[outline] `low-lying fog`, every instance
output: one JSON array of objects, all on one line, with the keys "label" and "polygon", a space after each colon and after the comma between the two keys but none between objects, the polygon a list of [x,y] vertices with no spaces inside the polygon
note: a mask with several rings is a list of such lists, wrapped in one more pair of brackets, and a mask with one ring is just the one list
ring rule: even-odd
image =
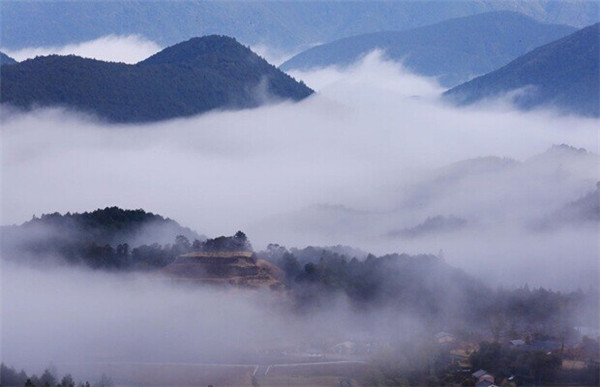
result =
[{"label": "low-lying fog", "polygon": [[[590,227],[560,227],[539,232],[531,225],[592,191],[599,177],[597,156],[558,151],[542,155],[555,144],[566,144],[598,153],[597,120],[557,115],[550,111],[522,113],[500,104],[461,109],[446,106],[437,99],[441,90],[433,81],[411,75],[395,64],[383,61],[376,52],[354,67],[293,74],[317,90],[318,94],[298,104],[281,103],[245,111],[227,111],[146,125],[106,125],[92,118],[57,109],[39,110],[26,114],[4,112],[2,130],[2,224],[21,223],[41,213],[85,211],[115,205],[124,208],[141,208],[169,217],[208,236],[229,235],[241,228],[258,248],[272,242],[290,246],[346,244],[378,254],[389,252],[437,253],[442,249],[448,262],[476,274],[484,274],[492,283],[529,284],[561,287],[584,286],[597,280],[597,223]],[[399,238],[397,231],[413,228],[436,216],[461,218],[467,222],[459,230],[423,233]]]},{"label": "low-lying fog", "polygon": [[[2,108],[2,224],[19,224],[43,213],[89,211],[103,207],[140,208],[166,216],[207,236],[228,235],[243,229],[257,250],[272,242],[290,247],[345,244],[378,254],[391,252],[442,253],[447,262],[477,276],[490,285],[518,286],[524,284],[570,290],[598,283],[598,224],[574,221],[541,228],[559,209],[593,191],[599,178],[598,120],[558,115],[550,111],[518,112],[502,101],[459,110],[438,100],[442,89],[432,80],[418,77],[373,53],[354,66],[346,69],[331,68],[293,74],[318,92],[301,103],[276,103],[252,110],[214,112],[195,117],[144,125],[107,125],[96,119],[60,109],[43,109],[24,114]],[[57,364],[89,359],[126,359],[187,361],[201,358],[196,348],[218,348],[207,359],[238,351],[236,344],[278,340],[290,331],[303,333],[302,322],[276,314],[269,305],[279,300],[263,297],[259,303],[237,293],[225,300],[207,291],[173,289],[153,280],[69,271],[34,272],[4,263],[2,269],[2,359],[10,364],[38,364],[43,368],[51,356]],[[556,143],[587,149],[587,153],[564,147],[547,151]]]},{"label": "low-lying fog", "polygon": [[5,261],[3,265],[2,292],[2,343],[0,356],[3,362],[37,373],[51,365],[57,368],[60,375],[70,371],[76,380],[98,380],[103,372],[110,372],[110,366],[117,364],[237,364],[250,366],[282,362],[281,351],[304,353],[315,347],[331,346],[345,340],[385,337],[391,340],[413,337],[421,331],[410,317],[380,309],[367,316],[352,312],[342,300],[332,300],[329,308],[307,314],[294,312],[284,294],[267,291],[213,289],[192,284],[177,284],[160,275],[117,274],[78,268],[50,268],[39,270]]}]

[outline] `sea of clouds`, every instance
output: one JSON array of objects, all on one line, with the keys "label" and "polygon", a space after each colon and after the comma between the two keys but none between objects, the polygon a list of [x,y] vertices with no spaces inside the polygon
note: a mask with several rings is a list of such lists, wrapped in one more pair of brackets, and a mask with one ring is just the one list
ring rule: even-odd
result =
[{"label": "sea of clouds", "polygon": [[[274,102],[259,108],[239,111],[215,111],[202,115],[149,124],[105,124],[100,119],[60,108],[18,112],[2,106],[1,224],[20,224],[43,213],[88,211],[109,206],[146,210],[166,216],[209,237],[244,231],[258,250],[274,242],[290,247],[347,244],[377,254],[396,252],[437,254],[492,286],[519,286],[525,284],[568,290],[595,285],[598,280],[598,224],[581,222],[540,229],[539,224],[561,208],[593,191],[599,178],[598,120],[557,114],[551,110],[517,112],[506,100],[465,108],[455,108],[440,100],[441,87],[434,80],[420,77],[374,52],[353,66],[292,73],[317,92],[300,103]],[[42,367],[52,361],[76,371],[82,362],[123,361],[203,361],[243,353],[275,340],[311,334],[311,330],[338,327],[339,321],[359,321],[342,307],[328,315],[299,318],[274,312],[276,299],[172,287],[153,279],[69,270],[37,270],[4,262],[2,266],[2,360],[17,366]],[[47,53],[71,53],[133,64],[159,49],[141,37],[109,37],[62,48],[35,48],[7,53],[19,59]],[[462,219],[461,227],[406,233],[401,230],[425,230],[428,218]],[[587,151],[566,148],[549,149],[560,143]]]}]

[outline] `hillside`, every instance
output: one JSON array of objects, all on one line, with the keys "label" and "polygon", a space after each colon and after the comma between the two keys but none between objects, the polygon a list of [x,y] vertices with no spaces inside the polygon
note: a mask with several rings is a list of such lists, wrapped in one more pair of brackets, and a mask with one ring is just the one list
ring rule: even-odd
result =
[{"label": "hillside", "polygon": [[565,205],[540,221],[536,226],[542,229],[547,228],[558,227],[568,225],[573,226],[582,225],[588,225],[597,226],[600,221],[600,182],[598,182],[594,190],[579,198]]},{"label": "hillside", "polygon": [[2,257],[14,260],[29,260],[40,262],[50,259],[58,259],[73,264],[81,264],[95,268],[110,269],[129,269],[137,266],[150,267],[163,266],[182,253],[182,248],[189,244],[189,240],[200,240],[204,237],[170,219],[142,210],[125,210],[114,206],[89,212],[60,214],[56,213],[42,215],[20,225],[4,226],[0,227]]},{"label": "hillside", "polygon": [[523,109],[529,109],[540,106],[552,106],[567,112],[596,117],[600,117],[600,73],[599,64],[600,24],[596,24],[580,30],[568,36],[538,48],[516,59],[505,66],[497,70],[451,89],[444,93],[444,97],[453,102],[462,105],[470,104],[487,99],[500,97],[512,91],[526,88],[523,92],[515,94],[512,99],[515,105]]},{"label": "hillside", "polygon": [[410,70],[416,73],[439,78],[440,83],[447,86],[463,82],[477,75],[491,71],[534,48],[574,32],[574,28],[568,26],[543,24],[522,14],[506,11],[500,11],[453,19],[424,27],[401,31],[380,32],[356,36],[311,48],[293,57],[280,67],[285,70],[305,69],[335,65],[349,65],[375,49],[383,50],[388,59],[401,62]]},{"label": "hillside", "polygon": [[0,65],[12,65],[17,63],[17,61],[9,56],[2,52],[0,52]]},{"label": "hillside", "polygon": [[76,43],[74,36],[82,41],[95,39],[101,36],[139,34],[164,46],[168,46],[198,35],[220,34],[234,36],[245,44],[263,44],[286,53],[295,52],[318,43],[324,43],[351,36],[374,32],[409,29],[439,22],[447,19],[500,10],[508,10],[523,13],[545,23],[567,24],[580,28],[599,21],[598,1],[523,0],[505,1],[490,0],[462,1],[429,0],[425,1],[339,1],[335,0],[305,1],[149,1],[142,0],[115,1],[98,0],[94,1],[3,1],[0,17],[0,34],[4,48],[16,49],[28,47],[57,46]]},{"label": "hillside", "polygon": [[214,109],[232,109],[254,107],[269,100],[300,100],[310,95],[312,90],[283,73],[232,38],[221,36],[208,36],[193,39],[168,48],[135,65],[112,63],[72,56],[47,56],[25,61],[13,66],[3,66],[1,72],[1,103],[8,103],[27,109],[40,106],[63,106],[94,114],[111,122],[147,122],[194,115]]},{"label": "hillside", "polygon": [[[112,241],[120,241],[140,224],[152,222],[177,224],[173,221],[141,210],[124,210],[115,207],[80,214],[46,215],[19,226],[1,228],[2,238],[2,253],[0,259],[6,267],[16,267],[16,263],[26,263],[45,272],[67,265],[121,273],[129,271],[145,272],[152,283],[183,284],[182,289],[190,296],[195,297],[193,285],[211,285],[227,290],[254,289],[285,290],[278,293],[277,304],[293,316],[314,311],[333,312],[334,321],[342,321],[349,316],[337,309],[341,302],[360,314],[374,312],[374,316],[364,315],[364,322],[386,330],[376,316],[383,310],[384,321],[392,317],[388,312],[407,314],[428,323],[431,333],[444,329],[460,332],[486,332],[492,327],[495,336],[509,338],[543,328],[545,334],[559,337],[567,320],[575,324],[587,298],[581,291],[569,294],[539,289],[492,290],[487,284],[488,277],[474,277],[451,265],[442,258],[434,255],[389,254],[377,257],[348,247],[337,246],[332,248],[314,247],[287,249],[284,245],[270,244],[265,251],[254,252],[246,235],[240,230],[234,235],[190,242],[184,235],[177,235],[173,244],[131,246],[102,244],[106,235],[113,236]],[[498,316],[505,316],[506,326],[494,328]],[[590,302],[597,308],[597,292],[592,292]],[[394,317],[389,334],[397,331],[398,323]],[[6,241],[11,241],[12,250],[8,250]],[[108,277],[95,277],[104,283]],[[25,280],[35,282],[36,276]],[[135,277],[122,276],[127,281]],[[73,271],[83,275],[84,270]],[[261,297],[267,293],[255,293]],[[595,320],[598,314],[592,310]]]},{"label": "hillside", "polygon": [[282,278],[281,270],[264,260],[257,260],[253,252],[245,251],[233,251],[213,252],[199,251],[181,255],[163,269],[162,273],[175,280],[202,284],[221,285],[233,285],[246,288],[264,288],[274,290],[283,290],[284,286],[277,277]]}]

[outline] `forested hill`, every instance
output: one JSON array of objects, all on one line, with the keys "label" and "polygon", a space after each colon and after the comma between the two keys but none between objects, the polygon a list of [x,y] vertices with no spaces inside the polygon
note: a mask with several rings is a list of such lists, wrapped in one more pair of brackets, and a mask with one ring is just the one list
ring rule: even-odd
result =
[{"label": "forested hill", "polygon": [[1,80],[0,101],[27,109],[39,106],[62,106],[95,114],[111,122],[147,122],[194,115],[214,109],[232,109],[254,107],[270,100],[301,100],[314,92],[305,85],[296,81],[230,37],[213,35],[189,40],[170,47],[135,65],[112,63],[72,56],[59,56],[55,55],[31,59],[12,66],[1,66]]},{"label": "forested hill", "polygon": [[9,56],[2,52],[0,52],[0,65],[12,65],[17,63],[17,61]]},{"label": "forested hill", "polygon": [[203,238],[189,228],[183,227],[173,220],[140,209],[134,210],[126,210],[115,207],[108,207],[90,212],[61,214],[57,213],[44,214],[39,217],[34,217],[29,221],[19,226],[5,226],[1,227],[3,247],[9,248],[13,246],[32,246],[37,245],[41,247],[52,244],[58,245],[76,243],[93,243],[102,246],[106,244],[112,245],[125,244],[132,246],[147,243],[171,243],[178,235],[182,235],[190,239]]},{"label": "forested hill", "polygon": [[444,94],[445,97],[459,104],[469,104],[486,99],[498,97],[515,90],[524,89],[513,97],[513,102],[524,110],[544,105],[557,107],[566,111],[600,118],[600,70],[599,66],[600,24],[597,23],[558,40],[538,48],[516,59],[502,68],[451,89]]},{"label": "forested hill", "polygon": [[[405,312],[429,322],[431,329],[474,330],[486,330],[497,323],[499,316],[506,322],[506,335],[515,335],[514,328],[530,333],[543,327],[546,334],[556,338],[563,333],[563,322],[570,321],[574,324],[589,319],[583,312],[591,304],[590,315],[597,326],[598,292],[592,290],[588,296],[580,292],[562,294],[544,290],[493,290],[485,284],[486,279],[473,277],[436,256],[426,255],[391,254],[378,257],[353,249],[339,246],[331,248],[311,247],[300,249],[271,244],[265,250],[254,252],[250,242],[244,233],[207,239],[167,218],[140,210],[127,210],[111,207],[91,212],[43,215],[19,226],[1,227],[0,260],[42,267],[68,265],[115,272],[138,271],[152,273],[152,278],[187,279],[201,285],[235,283],[230,281],[234,275],[241,286],[273,283],[274,278],[284,286],[293,311],[326,310],[342,300],[356,310],[381,308]],[[245,256],[240,263],[237,256],[209,261],[221,252],[234,252],[238,255]],[[202,281],[208,276],[212,281]]]},{"label": "forested hill", "polygon": [[474,76],[490,72],[533,49],[574,32],[575,28],[567,26],[541,23],[520,13],[505,11],[499,11],[452,19],[428,26],[408,30],[381,32],[360,35],[343,39],[311,48],[293,57],[281,66],[283,70],[312,68],[336,65],[347,65],[376,49],[384,51],[387,59],[402,62],[405,67],[416,73],[437,78],[443,86],[453,86],[470,79]]}]

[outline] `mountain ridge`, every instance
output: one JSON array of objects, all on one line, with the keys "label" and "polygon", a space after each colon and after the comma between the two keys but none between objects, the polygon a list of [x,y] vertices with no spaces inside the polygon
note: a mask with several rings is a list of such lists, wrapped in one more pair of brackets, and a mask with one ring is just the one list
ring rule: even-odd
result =
[{"label": "mountain ridge", "polygon": [[409,70],[425,76],[437,77],[441,84],[446,86],[455,85],[470,79],[473,75],[483,74],[493,70],[534,48],[574,32],[575,28],[561,25],[543,24],[525,15],[509,11],[499,11],[446,20],[435,24],[407,30],[379,32],[354,36],[311,48],[293,57],[280,66],[283,70],[303,70],[334,65],[341,66],[349,65],[375,49],[383,50],[387,59],[402,62]]},{"label": "mountain ridge", "polygon": [[18,63],[15,59],[9,56],[3,52],[0,52],[0,65],[13,65]]},{"label": "mountain ridge", "polygon": [[145,60],[133,65],[88,59],[75,56],[64,56],[52,55],[28,60],[12,66],[2,66],[1,71],[2,80],[0,102],[8,103],[27,110],[36,107],[63,106],[94,114],[110,122],[149,122],[194,115],[215,109],[234,109],[255,107],[270,99],[289,99],[297,101],[309,96],[313,91],[305,85],[296,81],[232,38],[213,35],[189,40],[167,48]]},{"label": "mountain ridge", "polygon": [[262,1],[198,1],[149,2],[144,0],[76,2],[31,2],[3,1],[0,27],[3,47],[13,50],[29,47],[58,46],[76,43],[75,36],[84,41],[96,39],[108,35],[141,35],[163,46],[168,46],[195,36],[213,34],[231,35],[250,45],[262,44],[287,53],[307,48],[318,42],[330,42],[344,37],[378,31],[408,29],[439,22],[451,18],[504,9],[522,13],[543,22],[566,24],[579,28],[600,21],[598,3],[593,1],[522,0],[508,1],[487,0],[467,1],[428,0],[424,1]]},{"label": "mountain ridge", "polygon": [[594,117],[600,117],[600,77],[599,61],[600,23],[596,23],[567,36],[537,48],[496,70],[446,91],[443,95],[446,99],[459,105],[468,105],[489,98],[495,98],[520,89],[525,91],[512,97],[513,103],[520,108],[527,110],[542,106],[556,107],[564,111]]}]

